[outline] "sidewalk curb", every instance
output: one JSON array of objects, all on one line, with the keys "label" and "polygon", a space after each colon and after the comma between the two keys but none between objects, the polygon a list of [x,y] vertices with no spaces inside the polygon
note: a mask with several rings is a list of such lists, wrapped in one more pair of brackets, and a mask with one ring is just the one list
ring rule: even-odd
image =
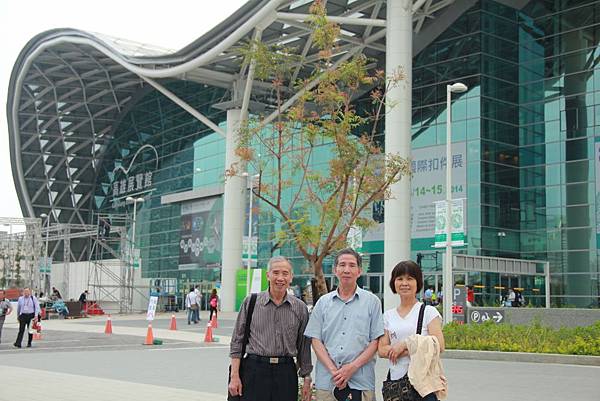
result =
[{"label": "sidewalk curb", "polygon": [[600,356],[565,355],[561,354],[534,353],[514,352],[479,351],[471,350],[460,350],[446,349],[442,355],[443,359],[483,360],[496,361],[519,362],[542,363],[565,364],[588,366],[600,366]]}]

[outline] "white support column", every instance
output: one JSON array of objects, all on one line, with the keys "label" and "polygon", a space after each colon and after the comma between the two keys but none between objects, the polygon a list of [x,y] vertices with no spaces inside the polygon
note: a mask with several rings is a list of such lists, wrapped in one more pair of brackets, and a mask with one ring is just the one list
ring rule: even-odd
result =
[{"label": "white support column", "polygon": [[[388,77],[401,68],[405,75],[405,80],[401,82],[387,94],[387,102],[394,105],[390,111],[386,110],[385,127],[385,153],[396,153],[403,157],[411,157],[412,73],[412,0],[387,0],[386,59],[386,73]],[[384,261],[384,282],[390,278],[393,267],[399,262],[410,258],[411,244],[411,187],[409,178],[403,177],[398,183],[392,186],[391,190],[392,198],[385,202]],[[398,297],[392,293],[388,286],[384,286],[384,300],[385,310],[394,307],[398,304]]]},{"label": "white support column", "polygon": [[[222,288],[220,296],[221,302],[222,311],[235,311],[236,281],[236,270],[242,267],[243,224],[245,216],[245,178],[238,174],[226,178],[224,188],[223,223],[222,270],[221,280]],[[225,165],[227,169],[235,163],[239,163],[239,157],[234,154],[237,143],[241,114],[241,109],[232,109],[227,111],[227,120]]]}]

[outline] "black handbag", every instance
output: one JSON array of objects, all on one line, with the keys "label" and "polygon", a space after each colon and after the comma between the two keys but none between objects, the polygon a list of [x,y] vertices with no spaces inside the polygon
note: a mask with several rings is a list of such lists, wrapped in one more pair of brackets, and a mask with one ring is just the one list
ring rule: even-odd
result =
[{"label": "black handbag", "polygon": [[[249,340],[250,330],[254,308],[256,303],[257,295],[255,292],[251,296],[248,308],[243,339],[241,356],[240,363],[240,379],[241,377],[242,366],[244,359],[245,352],[246,350],[246,346]],[[233,396],[227,391],[227,401],[240,401],[241,397],[239,395]],[[228,372],[228,385],[231,380],[231,365],[229,365]]]},{"label": "black handbag", "polygon": [[[395,380],[391,380],[389,369],[388,371],[387,378],[383,383],[382,392],[384,401],[419,401],[423,399],[418,392],[414,389],[406,373],[402,378]],[[417,325],[417,329],[416,334],[421,334],[425,308],[426,304],[422,304],[420,308]]]}]

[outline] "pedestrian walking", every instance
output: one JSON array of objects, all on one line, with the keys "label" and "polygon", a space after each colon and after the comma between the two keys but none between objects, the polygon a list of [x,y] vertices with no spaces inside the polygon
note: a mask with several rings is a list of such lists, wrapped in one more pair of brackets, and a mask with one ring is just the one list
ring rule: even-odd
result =
[{"label": "pedestrian walking", "polygon": [[23,288],[23,295],[19,297],[17,307],[17,313],[19,324],[19,329],[17,338],[14,344],[14,347],[21,348],[22,341],[26,327],[28,331],[28,338],[27,347],[31,347],[32,344],[33,334],[29,332],[32,324],[37,324],[39,314],[40,316],[41,310],[37,298],[32,295],[30,288]]},{"label": "pedestrian walking", "polygon": [[197,284],[194,288],[194,291],[196,295],[196,302],[198,305],[198,307],[195,311],[195,320],[197,321],[201,321],[200,312],[200,311],[202,304],[202,293]]},{"label": "pedestrian walking", "polygon": [[11,303],[7,300],[5,298],[5,292],[4,290],[0,290],[0,344],[1,342],[1,338],[2,330],[5,319],[5,317],[11,313],[13,309]]},{"label": "pedestrian walking", "polygon": [[[263,401],[267,400],[298,401],[298,376],[303,377],[302,401],[311,401],[311,377],[312,366],[309,340],[303,335],[308,319],[308,311],[306,305],[293,295],[286,293],[293,276],[292,266],[288,260],[280,255],[269,259],[267,276],[269,283],[269,290],[250,295],[243,301],[232,336],[230,347],[231,368],[228,389],[230,396],[239,396],[241,401]],[[248,320],[252,323],[246,327]]]},{"label": "pedestrian walking", "polygon": [[188,311],[187,315],[188,325],[192,322],[195,324],[199,323],[196,316],[196,312],[199,307],[197,300],[197,296],[192,285],[188,294],[187,293],[185,304]]},{"label": "pedestrian walking", "polygon": [[315,377],[316,401],[350,400],[375,401],[375,354],[377,350],[378,340],[384,333],[380,299],[370,292],[358,287],[357,281],[362,272],[362,258],[355,250],[348,248],[339,252],[334,261],[334,270],[339,282],[337,289],[319,298],[312,311],[305,335],[312,339],[312,347],[318,359]]},{"label": "pedestrian walking", "polygon": [[214,312],[215,317],[217,317],[218,305],[218,299],[217,290],[213,289],[211,293],[209,302],[210,312],[209,321],[212,321],[213,314]]}]

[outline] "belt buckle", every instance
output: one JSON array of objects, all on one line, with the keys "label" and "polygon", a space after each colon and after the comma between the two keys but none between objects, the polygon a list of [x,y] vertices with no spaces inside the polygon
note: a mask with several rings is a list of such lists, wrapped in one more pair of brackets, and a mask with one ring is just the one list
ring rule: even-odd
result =
[{"label": "belt buckle", "polygon": [[278,364],[279,362],[279,358],[277,357],[270,357],[269,359],[269,363],[272,364]]}]

